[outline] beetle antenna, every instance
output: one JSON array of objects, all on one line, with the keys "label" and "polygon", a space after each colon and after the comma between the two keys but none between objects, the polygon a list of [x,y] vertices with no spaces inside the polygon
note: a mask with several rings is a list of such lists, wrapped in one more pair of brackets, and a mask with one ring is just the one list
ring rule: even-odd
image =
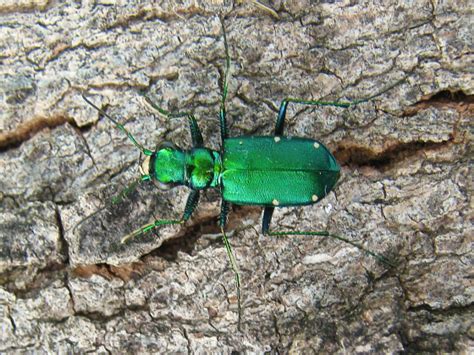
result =
[{"label": "beetle antenna", "polygon": [[137,141],[131,133],[121,124],[109,115],[102,109],[98,107],[89,100],[84,94],[85,93],[81,93],[82,98],[91,106],[94,108],[101,114],[107,118],[112,122],[114,123],[116,127],[126,134],[130,140],[144,155],[150,156],[154,153],[152,151],[145,148],[139,143]]}]

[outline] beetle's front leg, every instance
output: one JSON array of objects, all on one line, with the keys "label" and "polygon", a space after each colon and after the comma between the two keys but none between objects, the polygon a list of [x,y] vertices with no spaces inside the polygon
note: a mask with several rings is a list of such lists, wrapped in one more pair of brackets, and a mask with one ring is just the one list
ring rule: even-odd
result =
[{"label": "beetle's front leg", "polygon": [[185,117],[188,119],[191,135],[193,148],[203,147],[203,138],[195,117],[191,114],[187,112],[172,113],[166,110],[159,106],[155,103],[148,97],[144,95],[145,100],[150,106],[156,110],[161,114],[168,118],[181,118]]},{"label": "beetle's front leg", "polygon": [[164,225],[181,224],[185,222],[190,218],[196,207],[199,201],[200,194],[198,190],[191,190],[187,200],[185,210],[181,219],[175,220],[169,220],[161,219],[145,225],[137,229],[131,233],[127,235],[121,239],[121,243],[127,242],[128,240],[149,232],[160,226]]},{"label": "beetle's front leg", "polygon": [[228,136],[228,132],[226,119],[226,115],[225,102],[227,97],[228,89],[228,77],[230,69],[230,58],[227,40],[223,18],[220,18],[223,34],[224,46],[226,59],[225,60],[225,67],[223,76],[222,80],[222,84],[221,101],[219,118],[220,118],[221,143],[223,145],[225,140]]}]

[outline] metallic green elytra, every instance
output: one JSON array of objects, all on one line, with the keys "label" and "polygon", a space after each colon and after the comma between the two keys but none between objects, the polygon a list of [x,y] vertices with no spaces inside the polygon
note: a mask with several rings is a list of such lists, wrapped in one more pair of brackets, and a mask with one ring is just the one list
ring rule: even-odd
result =
[{"label": "metallic green elytra", "polygon": [[[286,98],[281,102],[273,136],[246,136],[229,138],[227,128],[225,103],[227,95],[230,59],[225,30],[223,22],[222,23],[226,59],[220,106],[220,124],[221,146],[219,151],[209,149],[204,146],[202,136],[196,120],[192,114],[186,112],[171,113],[157,105],[145,96],[146,101],[161,114],[169,118],[187,118],[190,127],[192,146],[191,150],[183,150],[170,143],[163,143],[154,151],[143,147],[124,126],[92,103],[83,95],[84,100],[113,122],[117,128],[123,131],[134,145],[146,156],[141,167],[141,181],[152,181],[161,189],[168,189],[178,185],[185,185],[191,189],[181,219],[167,220],[160,219],[139,228],[123,238],[122,242],[153,230],[161,225],[180,224],[188,220],[198,205],[201,189],[218,188],[222,199],[219,221],[224,243],[235,278],[237,287],[238,309],[238,326],[240,330],[241,317],[240,276],[232,250],[225,232],[225,227],[230,204],[263,206],[262,233],[271,236],[304,235],[330,237],[350,244],[392,266],[390,261],[352,241],[326,231],[270,231],[270,224],[275,207],[307,205],[317,203],[333,189],[340,175],[340,167],[331,152],[319,141],[307,138],[283,136],[283,131],[288,103],[318,106],[332,106],[347,108],[369,100],[383,93],[388,89],[368,98],[351,102],[333,102]],[[123,192],[121,196],[127,193],[138,184],[134,183]]]},{"label": "metallic green elytra", "polygon": [[296,137],[273,136],[267,137],[250,136],[246,137],[229,138],[224,141],[223,158],[223,169],[220,176],[220,184],[222,191],[222,198],[226,201],[240,205],[281,206],[293,206],[313,204],[328,194],[336,183],[340,175],[340,168],[334,157],[322,143],[314,140]]}]

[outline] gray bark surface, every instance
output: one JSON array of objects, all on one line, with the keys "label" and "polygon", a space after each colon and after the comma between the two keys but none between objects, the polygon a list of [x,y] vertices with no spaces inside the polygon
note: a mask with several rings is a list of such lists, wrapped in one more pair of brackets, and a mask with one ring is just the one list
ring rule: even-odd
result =
[{"label": "gray bark surface", "polygon": [[[130,1],[118,5],[111,1],[85,2],[7,1],[0,4],[0,352],[230,352],[235,351],[288,353],[329,352],[464,352],[473,351],[473,181],[472,146],[474,105],[472,8],[467,1],[299,2],[273,2],[278,18],[259,6],[219,1],[152,2]],[[208,147],[220,149],[218,114],[224,61],[223,39],[218,15],[227,14],[225,22],[232,59],[227,106],[230,135],[272,135],[280,101],[286,97],[348,101],[384,92],[370,101],[348,109],[289,105],[285,134],[315,138],[328,145],[342,165],[342,178],[333,192],[313,207],[276,209],[271,225],[278,230],[330,230],[397,262],[393,269],[348,244],[333,239],[303,236],[272,238],[260,235],[262,208],[233,206],[227,228],[241,274],[243,303],[242,332],[237,331],[237,302],[234,280],[217,224],[220,208],[218,191],[206,191],[193,218],[183,226],[165,227],[121,245],[120,238],[153,219],[181,217],[187,194],[185,186],[164,192],[146,183],[114,205],[109,201],[138,177],[139,150],[104,117],[82,100],[81,92],[122,123],[144,145],[152,150],[161,141],[170,141],[184,148],[191,146],[187,121],[162,117],[143,100],[143,93],[168,110],[194,112]]]}]

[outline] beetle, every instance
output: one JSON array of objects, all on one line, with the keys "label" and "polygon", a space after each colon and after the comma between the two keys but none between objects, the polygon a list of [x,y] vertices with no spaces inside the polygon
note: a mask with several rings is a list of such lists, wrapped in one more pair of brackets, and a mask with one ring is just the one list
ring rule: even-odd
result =
[{"label": "beetle", "polygon": [[162,225],[181,224],[190,219],[198,204],[201,191],[210,188],[218,188],[221,196],[221,207],[219,223],[230,264],[235,276],[238,304],[238,326],[240,330],[241,314],[240,276],[225,229],[230,204],[263,206],[264,210],[262,222],[262,234],[272,236],[306,235],[332,237],[341,240],[358,248],[391,266],[391,261],[346,238],[323,231],[270,231],[270,224],[275,207],[302,206],[318,203],[334,188],[340,176],[340,166],[333,155],[323,143],[315,139],[285,136],[284,129],[287,108],[290,103],[294,104],[318,106],[332,106],[347,108],[369,100],[381,94],[387,90],[367,98],[349,102],[308,100],[293,98],[285,98],[280,105],[273,136],[248,136],[230,137],[227,126],[225,102],[228,94],[228,80],[230,65],[230,58],[224,22],[221,17],[225,54],[225,66],[219,112],[221,146],[219,151],[205,147],[202,135],[196,120],[192,113],[186,112],[172,113],[155,104],[151,99],[145,96],[145,100],[161,114],[169,118],[184,118],[188,120],[192,143],[191,149],[184,150],[169,142],[162,143],[153,151],[142,146],[124,126],[90,101],[83,92],[82,96],[85,101],[114,123],[145,156],[141,166],[141,181],[152,181],[160,188],[166,190],[179,185],[186,185],[190,190],[183,214],[180,219],[158,219],[139,228],[121,239],[122,244],[130,239],[151,231]]}]

